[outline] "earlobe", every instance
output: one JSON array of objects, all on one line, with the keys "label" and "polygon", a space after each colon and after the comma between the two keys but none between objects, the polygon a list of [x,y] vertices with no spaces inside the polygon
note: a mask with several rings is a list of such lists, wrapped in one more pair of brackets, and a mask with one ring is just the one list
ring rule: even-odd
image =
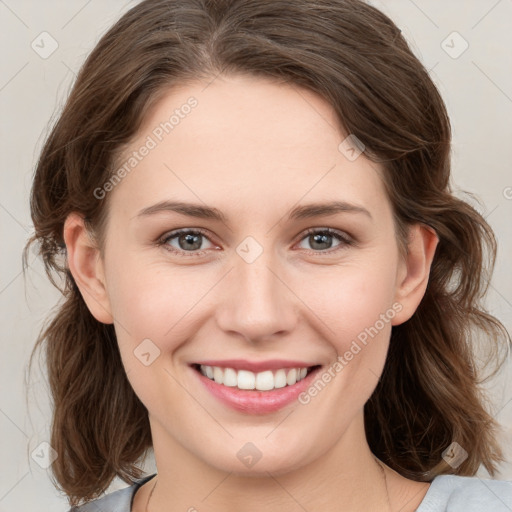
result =
[{"label": "earlobe", "polygon": [[67,260],[69,269],[92,315],[99,321],[106,324],[113,324],[113,318],[107,293],[103,263],[98,249],[87,229],[82,216],[74,212],[66,218],[63,233],[67,251]]},{"label": "earlobe", "polygon": [[408,252],[404,259],[400,264],[400,270],[397,277],[395,301],[401,304],[402,308],[393,320],[392,325],[398,325],[408,320],[414,314],[424,295],[427,287],[432,263],[434,258],[436,248],[439,241],[438,237],[435,231],[428,226],[420,224],[416,224],[410,227],[408,245]]}]

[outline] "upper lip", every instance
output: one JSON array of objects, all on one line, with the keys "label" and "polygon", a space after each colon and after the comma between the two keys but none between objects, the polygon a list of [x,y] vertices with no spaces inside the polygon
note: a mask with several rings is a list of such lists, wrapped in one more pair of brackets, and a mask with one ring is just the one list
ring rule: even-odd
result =
[{"label": "upper lip", "polygon": [[232,368],[238,370],[247,370],[255,373],[270,370],[289,368],[308,368],[317,365],[313,363],[295,360],[277,360],[277,359],[261,361],[250,361],[242,359],[231,359],[227,360],[204,360],[195,362],[194,364],[199,365],[214,366],[224,368]]}]

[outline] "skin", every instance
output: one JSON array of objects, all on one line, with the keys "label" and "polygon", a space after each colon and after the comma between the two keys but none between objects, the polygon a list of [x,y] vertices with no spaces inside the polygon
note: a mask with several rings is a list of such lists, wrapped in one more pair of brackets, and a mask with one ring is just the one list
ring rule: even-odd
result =
[{"label": "skin", "polygon": [[[420,225],[411,226],[408,256],[400,257],[391,208],[378,167],[363,155],[352,162],[337,148],[347,135],[339,126],[333,108],[319,96],[302,88],[242,75],[217,77],[209,86],[199,82],[171,90],[150,111],[124,156],[140,148],[152,130],[193,95],[199,103],[107,196],[110,208],[103,252],[87,234],[80,215],[73,213],[67,217],[64,232],[70,269],[92,314],[99,322],[114,323],[124,367],[135,392],[148,410],[159,477],[148,510],[254,511],[266,508],[288,512],[303,510],[384,510],[388,492],[392,511],[414,511],[430,485],[406,479],[386,466],[387,492],[383,474],[369,448],[364,431],[363,408],[379,380],[386,358],[391,328],[411,318],[424,294],[437,241],[434,231]],[[201,359],[245,358],[250,360],[295,359],[328,366],[349,349],[352,341],[396,304],[402,308],[313,400],[304,405],[296,402],[275,413],[256,416],[230,410],[206,391],[188,364]],[[195,218],[168,211],[137,218],[138,211],[163,200],[177,200],[216,207],[227,217],[226,222]],[[287,214],[294,206],[336,200],[363,206],[370,214],[346,212],[288,221]],[[178,236],[159,246],[158,239],[178,228],[203,229],[208,233],[199,240],[201,254],[193,256]],[[333,237],[320,247],[305,232],[308,228],[328,228],[350,236],[355,243],[347,244]],[[160,355],[146,367],[133,352],[146,337],[160,349]],[[249,264],[235,250],[248,235],[261,246],[262,254]],[[263,454],[255,465],[246,468],[236,454],[249,441]],[[136,492],[133,511],[144,510],[155,478]]]}]

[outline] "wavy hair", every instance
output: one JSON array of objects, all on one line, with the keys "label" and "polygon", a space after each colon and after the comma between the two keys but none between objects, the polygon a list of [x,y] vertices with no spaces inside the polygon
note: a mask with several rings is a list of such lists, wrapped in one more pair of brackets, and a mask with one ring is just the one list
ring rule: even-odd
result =
[{"label": "wavy hair", "polygon": [[[30,201],[34,232],[22,253],[25,267],[29,246],[36,241],[49,279],[62,293],[62,302],[41,331],[31,354],[44,346],[53,406],[51,445],[60,455],[51,467],[56,483],[68,496],[71,506],[94,498],[106,490],[116,476],[129,483],[143,475],[138,463],[152,445],[147,411],[130,386],[122,364],[113,326],[99,323],[89,311],[67,266],[62,227],[69,212],[80,212],[103,248],[109,200],[98,200],[93,191],[112,176],[120,150],[134,138],[150,107],[173,87],[203,79],[211,80],[220,74],[244,74],[278,80],[316,92],[332,106],[343,129],[365,143],[367,157],[382,166],[386,189],[392,204],[398,240],[406,247],[407,227],[416,222],[432,227],[440,238],[425,295],[413,317],[392,329],[389,351],[381,379],[364,409],[366,435],[372,452],[397,472],[416,481],[428,481],[441,474],[473,475],[482,464],[492,476],[503,456],[496,437],[498,425],[488,410],[481,384],[485,380],[476,364],[477,338],[485,341],[491,349],[486,365],[495,360],[497,372],[500,347],[510,348],[511,338],[502,324],[481,305],[495,261],[496,241],[491,227],[471,205],[455,196],[450,185],[450,124],[445,105],[427,71],[411,51],[400,30],[384,13],[359,0],[145,0],[129,10],[99,41],[82,66],[65,105],[44,144],[35,171]],[[453,440],[467,450],[468,458],[454,469],[441,456]]]}]

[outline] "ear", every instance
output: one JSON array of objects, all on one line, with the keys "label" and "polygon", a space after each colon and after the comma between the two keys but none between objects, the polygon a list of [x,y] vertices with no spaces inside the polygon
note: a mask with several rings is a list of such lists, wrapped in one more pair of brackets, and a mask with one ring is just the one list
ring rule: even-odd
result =
[{"label": "ear", "polygon": [[92,315],[99,321],[106,324],[114,323],[107,292],[103,263],[99,249],[86,227],[83,217],[73,211],[65,220],[63,234],[67,250],[67,260],[69,269]]},{"label": "ear", "polygon": [[408,320],[414,314],[424,295],[427,287],[431,266],[439,239],[435,231],[428,226],[420,224],[416,224],[409,227],[408,248],[407,253],[400,263],[397,275],[397,279],[395,297],[395,301],[401,305],[402,309],[393,317],[392,325],[398,325]]}]

